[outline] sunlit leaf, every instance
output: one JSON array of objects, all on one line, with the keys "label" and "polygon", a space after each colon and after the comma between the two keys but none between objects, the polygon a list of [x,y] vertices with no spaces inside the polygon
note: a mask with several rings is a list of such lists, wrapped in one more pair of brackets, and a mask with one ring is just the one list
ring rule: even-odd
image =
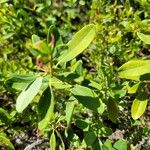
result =
[{"label": "sunlit leaf", "polygon": [[128,93],[132,94],[136,93],[137,90],[139,86],[139,83],[134,84],[131,88],[130,86],[128,89]]},{"label": "sunlit leaf", "polygon": [[119,69],[119,77],[122,78],[135,80],[139,80],[141,75],[148,73],[150,73],[150,60],[132,60],[122,65]]},{"label": "sunlit leaf", "polygon": [[113,121],[115,123],[117,121],[118,115],[119,110],[116,102],[114,101],[116,100],[110,99],[109,98],[107,105],[108,115],[112,122]]},{"label": "sunlit leaf", "polygon": [[145,34],[138,32],[137,34],[140,39],[141,40],[145,43],[148,44],[150,44],[150,35]]},{"label": "sunlit leaf", "polygon": [[69,127],[71,120],[74,108],[75,105],[75,101],[70,101],[72,102],[67,102],[66,105],[66,112],[65,110],[66,115],[67,127]]},{"label": "sunlit leaf", "polygon": [[16,110],[20,113],[30,104],[39,91],[41,87],[42,83],[43,77],[38,77],[30,86],[24,89],[18,97],[16,101]]},{"label": "sunlit leaf", "polygon": [[133,119],[137,119],[141,117],[144,112],[145,112],[148,101],[148,99],[147,101],[148,97],[147,93],[140,93],[133,102],[132,104],[131,111],[131,115]]},{"label": "sunlit leaf", "polygon": [[56,139],[54,131],[53,131],[50,138],[50,150],[56,150]]},{"label": "sunlit leaf", "polygon": [[39,51],[40,53],[45,54],[50,54],[50,50],[49,46],[44,42],[46,41],[41,40],[39,41],[37,41],[37,42],[33,44],[33,48]]},{"label": "sunlit leaf", "polygon": [[32,34],[32,43],[33,45],[39,41],[40,41],[40,37],[34,34],[33,36]]},{"label": "sunlit leaf", "polygon": [[116,149],[114,150],[127,150],[127,142],[125,140],[121,139],[119,140],[115,143],[113,147]]},{"label": "sunlit leaf", "polygon": [[71,86],[71,85],[67,83],[62,81],[55,77],[52,77],[49,82],[53,87],[57,89],[61,89],[70,88]]},{"label": "sunlit leaf", "polygon": [[13,145],[7,137],[2,134],[0,134],[0,146],[1,146],[6,149],[9,150],[15,150],[15,149]]},{"label": "sunlit leaf", "polygon": [[87,48],[94,38],[96,34],[96,30],[95,25],[91,24],[89,25],[88,25],[84,27],[73,36],[72,40],[68,42],[67,47],[68,45],[68,50],[61,56],[58,58],[58,61],[57,65],[61,63],[67,62],[71,60],[81,53]]}]

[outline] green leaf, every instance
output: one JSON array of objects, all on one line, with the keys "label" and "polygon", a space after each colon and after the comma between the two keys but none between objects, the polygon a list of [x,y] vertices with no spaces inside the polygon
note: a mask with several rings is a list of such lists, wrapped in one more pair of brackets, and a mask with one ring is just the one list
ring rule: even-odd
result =
[{"label": "green leaf", "polygon": [[131,111],[131,115],[133,119],[137,119],[141,117],[144,112],[145,112],[148,101],[148,99],[147,101],[148,97],[147,93],[140,93],[133,102],[132,104]]},{"label": "green leaf", "polygon": [[34,34],[33,36],[32,34],[32,43],[33,45],[39,41],[40,41],[40,37]]},{"label": "green leaf", "polygon": [[38,109],[39,119],[38,128],[41,130],[45,129],[49,123],[52,118],[54,114],[54,98],[52,89],[49,86],[44,92],[42,95],[38,105]]},{"label": "green leaf", "polygon": [[38,41],[37,42],[33,44],[33,48],[39,51],[40,53],[45,54],[50,54],[50,47],[42,40]]},{"label": "green leaf", "polygon": [[132,144],[130,144],[130,150],[135,150],[134,145]]},{"label": "green leaf", "polygon": [[75,87],[71,89],[71,92],[78,101],[84,106],[94,111],[98,112],[98,108],[100,107],[100,102],[98,97],[96,93],[90,89],[86,87],[78,85],[75,86]]},{"label": "green leaf", "polygon": [[77,128],[78,127],[84,131],[87,130],[87,132],[89,128],[89,124],[88,120],[84,120],[78,119],[76,121]]},{"label": "green leaf", "polygon": [[89,134],[88,132],[82,142],[82,144],[86,149],[88,146],[92,146],[96,140],[96,136],[94,132],[89,132]]},{"label": "green leaf", "polygon": [[41,87],[42,83],[43,77],[38,77],[30,86],[24,89],[18,97],[16,101],[16,110],[20,113],[30,104],[39,91]]},{"label": "green leaf", "polygon": [[66,115],[67,127],[71,126],[70,125],[71,120],[74,109],[75,105],[75,101],[70,101],[72,102],[67,102],[66,107],[66,112],[65,110]]},{"label": "green leaf", "polygon": [[20,75],[16,74],[12,74],[8,77],[7,82],[10,83],[17,82],[21,82],[30,83],[36,79],[37,78],[33,75]]},{"label": "green leaf", "polygon": [[147,44],[150,44],[150,35],[145,34],[138,32],[137,34],[141,41],[142,41]]},{"label": "green leaf", "polygon": [[61,141],[61,145],[59,145],[59,149],[61,150],[65,150],[65,146],[61,135],[56,129],[55,133],[56,131],[57,136],[60,140]]},{"label": "green leaf", "polygon": [[141,75],[143,75],[147,73],[150,73],[150,60],[132,60],[122,65],[119,69],[119,77],[122,78],[135,80],[139,80]]},{"label": "green leaf", "polygon": [[12,88],[17,90],[21,90],[25,89],[28,85],[36,79],[36,76],[30,75],[25,75],[11,74],[8,78],[6,82],[6,83],[8,86],[12,86]]},{"label": "green leaf", "polygon": [[56,139],[54,131],[53,131],[50,138],[50,150],[56,150]]},{"label": "green leaf", "polygon": [[59,39],[60,35],[57,29],[54,25],[51,25],[49,28],[47,36],[47,44],[55,45],[56,43]]},{"label": "green leaf", "polygon": [[5,123],[7,126],[11,121],[11,117],[7,111],[2,108],[0,108],[0,118],[1,122]]},{"label": "green leaf", "polygon": [[137,83],[135,84],[131,87],[128,88],[128,93],[132,94],[136,93],[136,92],[138,89],[140,83]]},{"label": "green leaf", "polygon": [[0,134],[0,146],[1,146],[6,149],[9,150],[15,150],[14,146],[12,144],[8,138],[2,134]]},{"label": "green leaf", "polygon": [[96,89],[101,90],[102,90],[102,85],[96,82],[91,80],[89,84],[89,86],[90,86]]},{"label": "green leaf", "polygon": [[115,143],[113,147],[116,149],[114,150],[127,150],[127,142],[125,140],[121,139],[119,140]]},{"label": "green leaf", "polygon": [[71,60],[81,53],[87,48],[94,38],[96,34],[96,29],[95,25],[91,24],[89,25],[88,25],[84,27],[74,35],[71,41],[69,41],[67,45],[69,49],[64,54],[58,58],[58,62],[56,66],[61,63],[63,63],[67,62]]},{"label": "green leaf", "polygon": [[70,88],[71,86],[71,85],[67,83],[62,81],[55,77],[52,77],[49,82],[53,87],[57,89],[61,89]]},{"label": "green leaf", "polygon": [[118,113],[119,111],[117,103],[116,104],[115,100],[111,99],[109,99],[107,105],[107,107],[108,115],[112,122],[116,123],[118,117]]},{"label": "green leaf", "polygon": [[105,143],[104,144],[107,148],[108,150],[112,150],[112,141],[108,139],[107,139]]}]

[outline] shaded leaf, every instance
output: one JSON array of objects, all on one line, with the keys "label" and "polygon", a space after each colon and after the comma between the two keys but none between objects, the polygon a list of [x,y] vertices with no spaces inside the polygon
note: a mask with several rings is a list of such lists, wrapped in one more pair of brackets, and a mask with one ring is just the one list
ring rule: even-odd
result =
[{"label": "shaded leaf", "polygon": [[31,85],[23,90],[18,97],[16,101],[16,110],[20,113],[30,104],[39,91],[41,87],[42,83],[43,77],[38,77]]},{"label": "shaded leaf", "polygon": [[96,30],[95,25],[91,24],[89,25],[88,25],[84,27],[73,36],[72,40],[68,42],[67,47],[68,45],[68,51],[66,51],[63,55],[58,58],[58,62],[56,66],[61,63],[63,63],[67,62],[71,60],[81,53],[87,48],[94,38],[96,34]]},{"label": "shaded leaf", "polygon": [[6,125],[10,123],[11,121],[11,117],[7,111],[2,108],[0,108],[0,118],[1,122],[5,123]]},{"label": "shaded leaf", "polygon": [[[47,34],[47,44],[55,45],[56,43],[59,40],[60,35],[56,27],[54,25],[52,25],[49,27],[48,34]],[[55,36],[53,37],[53,36]],[[54,38],[54,39],[53,39]]]},{"label": "shaded leaf", "polygon": [[117,103],[116,104],[115,100],[111,99],[109,99],[107,105],[107,107],[108,115],[111,120],[111,121],[115,123],[117,120],[119,111]]},{"label": "shaded leaf", "polygon": [[89,132],[89,134],[88,132],[83,140],[82,144],[86,149],[88,146],[92,146],[96,140],[97,137],[96,136],[94,132]]},{"label": "shaded leaf", "polygon": [[42,130],[47,127],[47,126],[52,118],[54,113],[54,98],[52,89],[49,86],[44,92],[42,95],[38,105],[39,120],[38,127],[41,131]]},{"label": "shaded leaf", "polygon": [[61,150],[65,150],[65,146],[61,135],[57,130],[55,131],[57,135],[61,142],[61,145],[59,145],[59,149]]},{"label": "shaded leaf", "polygon": [[78,127],[83,130],[88,129],[89,125],[89,123],[85,120],[77,119],[76,122],[77,127]]},{"label": "shaded leaf", "polygon": [[100,102],[98,97],[96,93],[90,89],[86,87],[77,85],[75,87],[71,89],[71,92],[78,101],[84,106],[92,110],[97,111],[98,111],[98,109],[100,106]]}]

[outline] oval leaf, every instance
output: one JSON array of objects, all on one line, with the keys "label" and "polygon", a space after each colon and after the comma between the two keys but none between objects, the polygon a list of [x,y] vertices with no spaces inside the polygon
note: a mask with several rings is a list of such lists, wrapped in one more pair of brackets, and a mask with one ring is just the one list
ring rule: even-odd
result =
[{"label": "oval leaf", "polygon": [[135,80],[139,80],[141,75],[143,75],[147,73],[150,73],[150,60],[132,60],[122,65],[119,69],[119,77],[122,78]]},{"label": "oval leaf", "polygon": [[18,97],[16,101],[16,110],[20,113],[31,103],[33,99],[37,94],[39,91],[42,84],[43,77],[38,77],[29,87],[24,89]]},{"label": "oval leaf", "polygon": [[115,143],[113,147],[116,149],[114,150],[127,150],[127,142],[125,140],[121,139],[119,140]]},{"label": "oval leaf", "polygon": [[119,109],[118,108],[116,101],[112,100],[114,99],[109,99],[108,102],[107,107],[108,115],[111,121],[115,123],[117,121]]},{"label": "oval leaf", "polygon": [[138,32],[137,34],[141,41],[142,41],[147,44],[150,44],[150,35],[148,35]]},{"label": "oval leaf", "polygon": [[131,115],[133,119],[137,119],[141,117],[144,112],[145,112],[148,101],[147,100],[147,94],[141,93],[141,95],[140,93],[134,101],[133,101],[131,109]]},{"label": "oval leaf", "polygon": [[100,101],[96,93],[92,90],[86,87],[78,85],[75,86],[75,87],[71,89],[71,92],[78,101],[84,106],[94,111],[98,112],[100,110],[98,110],[101,105]]},{"label": "oval leaf", "polygon": [[81,53],[87,48],[94,38],[96,34],[96,30],[95,25],[91,24],[89,25],[88,25],[84,27],[79,31],[75,34],[70,42],[69,41],[67,45],[68,47],[68,51],[66,51],[63,55],[58,58],[58,62],[56,66],[61,63],[63,63],[67,62],[71,60]]}]

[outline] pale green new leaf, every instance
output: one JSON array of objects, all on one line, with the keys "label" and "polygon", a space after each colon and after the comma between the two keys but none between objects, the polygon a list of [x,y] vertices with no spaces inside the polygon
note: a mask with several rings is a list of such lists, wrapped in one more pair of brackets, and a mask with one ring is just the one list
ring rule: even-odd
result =
[{"label": "pale green new leaf", "polygon": [[131,87],[128,88],[128,93],[132,94],[136,93],[137,89],[138,91],[139,83],[137,83],[135,84]]},{"label": "pale green new leaf", "polygon": [[150,35],[148,35],[138,32],[137,34],[141,41],[142,40],[144,43],[149,44],[150,44]]},{"label": "pale green new leaf", "polygon": [[56,150],[56,139],[54,131],[53,131],[50,138],[50,150]]},{"label": "pale green new leaf", "polygon": [[72,40],[68,42],[67,47],[68,45],[68,50],[61,56],[58,58],[58,62],[56,66],[61,63],[63,63],[67,62],[71,60],[81,53],[87,48],[94,38],[96,34],[96,29],[95,25],[91,24],[88,25],[84,27],[73,36]]},{"label": "pale green new leaf", "polygon": [[[10,141],[4,134],[0,134],[0,145],[1,149],[3,147],[5,147],[5,149],[10,150],[15,150],[14,146],[13,145]],[[1,146],[2,146],[2,147],[1,148]]]},{"label": "pale green new leaf", "polygon": [[139,80],[141,75],[143,75],[147,73],[150,73],[150,60],[132,60],[130,61],[129,61],[121,66],[119,69],[119,77],[122,78],[135,80]]},{"label": "pale green new leaf", "polygon": [[16,110],[20,113],[30,104],[39,91],[41,87],[42,83],[43,77],[38,77],[30,86],[24,89],[18,97],[16,101]]},{"label": "pale green new leaf", "polygon": [[67,127],[69,127],[71,120],[74,109],[75,103],[75,101],[70,101],[72,102],[67,102],[66,107],[66,112],[65,110],[66,115]]},{"label": "pale green new leaf", "polygon": [[131,111],[131,115],[133,119],[137,119],[141,117],[143,114],[145,112],[148,101],[147,99],[143,100],[140,100],[136,98],[133,102],[132,104]]},{"label": "pale green new leaf", "polygon": [[39,41],[40,41],[40,37],[34,34],[33,36],[32,34],[32,44],[34,44]]}]

